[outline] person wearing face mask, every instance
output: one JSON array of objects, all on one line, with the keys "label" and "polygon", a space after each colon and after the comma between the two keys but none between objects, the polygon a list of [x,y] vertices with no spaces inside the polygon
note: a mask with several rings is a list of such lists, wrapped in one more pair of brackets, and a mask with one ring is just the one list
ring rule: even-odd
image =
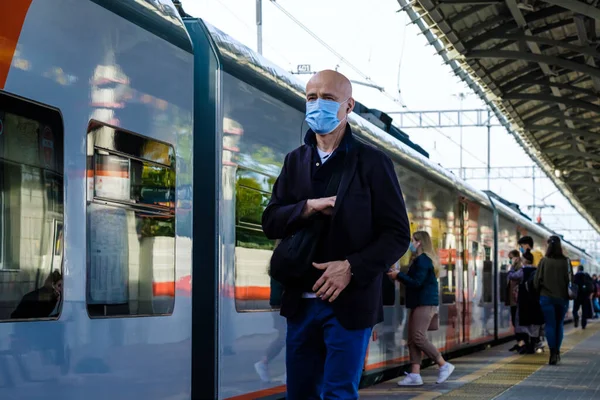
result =
[{"label": "person wearing face mask", "polygon": [[540,264],[539,263],[543,257],[543,255],[541,251],[533,249],[534,245],[533,238],[530,236],[523,236],[518,240],[518,244],[520,247],[520,251],[523,256],[529,249],[533,257],[533,266],[536,267]]},{"label": "person wearing face mask", "polygon": [[445,361],[437,349],[428,339],[427,332],[438,311],[439,299],[439,286],[437,277],[439,265],[432,243],[430,235],[424,231],[419,231],[414,233],[409,249],[412,255],[412,260],[407,274],[394,270],[389,270],[388,276],[401,282],[406,286],[406,306],[410,311],[408,322],[408,345],[412,372],[407,374],[406,378],[398,383],[399,386],[419,386],[424,384],[420,373],[422,351],[433,361],[440,366],[437,384],[445,382],[455,369],[453,365]]},{"label": "person wearing face mask", "polygon": [[509,254],[510,263],[507,277],[508,293],[508,297],[507,301],[511,311],[511,319],[515,332],[515,336],[517,343],[508,351],[516,351],[520,352],[524,347],[525,343],[525,339],[522,333],[517,332],[516,315],[518,303],[519,279],[511,279],[512,276],[520,271],[522,267],[522,263],[519,251],[513,249]]},{"label": "person wearing face mask", "polygon": [[[358,388],[372,327],[383,320],[382,289],[383,274],[406,252],[410,239],[409,223],[400,187],[391,160],[382,151],[356,141],[347,119],[355,104],[350,81],[337,71],[327,70],[315,74],[306,85],[306,121],[309,127],[303,145],[286,155],[281,172],[274,185],[270,201],[263,214],[262,227],[268,239],[283,239],[271,257],[270,275],[284,285],[280,312],[287,320],[286,350],[287,400],[333,398],[358,399]],[[311,239],[295,242],[299,238]]]}]

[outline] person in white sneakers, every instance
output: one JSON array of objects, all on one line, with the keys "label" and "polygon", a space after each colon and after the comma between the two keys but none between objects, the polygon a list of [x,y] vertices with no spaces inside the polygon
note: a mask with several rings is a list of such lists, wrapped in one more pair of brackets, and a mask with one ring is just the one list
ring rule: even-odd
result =
[{"label": "person in white sneakers", "polygon": [[429,233],[422,231],[414,232],[409,248],[412,260],[407,274],[394,270],[389,270],[388,276],[401,282],[406,286],[406,306],[410,311],[408,319],[408,345],[412,372],[407,374],[406,378],[398,383],[399,386],[419,386],[424,384],[420,374],[420,368],[423,352],[440,366],[437,384],[445,382],[452,373],[455,367],[451,364],[445,361],[435,346],[428,340],[427,332],[432,325],[432,330],[437,329],[439,297],[439,286],[437,277],[439,269],[439,264]]}]

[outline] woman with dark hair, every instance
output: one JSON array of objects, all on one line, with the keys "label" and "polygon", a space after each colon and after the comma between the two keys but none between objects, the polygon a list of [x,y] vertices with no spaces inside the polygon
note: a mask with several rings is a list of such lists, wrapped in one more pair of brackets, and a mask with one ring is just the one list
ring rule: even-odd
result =
[{"label": "woman with dark hair", "polygon": [[515,331],[524,343],[519,350],[520,354],[534,354],[537,346],[540,342],[540,336],[541,328],[544,322],[538,294],[534,287],[533,282],[536,271],[534,264],[534,254],[527,248],[523,256],[523,266],[517,271],[512,271],[508,273],[508,278],[511,282],[516,281],[518,284],[518,294],[517,309],[515,315]]},{"label": "woman with dark hair", "polygon": [[567,311],[569,302],[569,295],[568,288],[573,276],[572,268],[569,260],[564,256],[561,244],[561,239],[557,236],[551,236],[548,240],[548,247],[545,257],[541,260],[534,279],[534,284],[536,289],[540,295],[540,303],[545,321],[545,329],[546,337],[550,351],[550,355],[549,364],[556,365],[560,360],[560,349],[564,335],[563,327],[565,315]]},{"label": "woman with dark hair", "polygon": [[[510,307],[512,324],[515,330],[515,336],[517,343],[508,351],[516,351],[520,352],[525,346],[525,335],[517,332],[516,327],[516,316],[518,301],[518,294],[520,277],[516,278],[516,274],[522,269],[521,253],[517,250],[512,250],[509,254],[510,261],[507,278],[508,279],[507,286],[508,291],[507,296],[507,303]],[[510,278],[514,276],[514,280]]]}]

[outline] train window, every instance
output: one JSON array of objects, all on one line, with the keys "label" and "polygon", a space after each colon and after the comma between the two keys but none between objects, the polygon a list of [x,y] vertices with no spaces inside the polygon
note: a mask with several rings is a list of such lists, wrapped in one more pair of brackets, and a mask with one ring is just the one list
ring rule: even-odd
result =
[{"label": "train window", "polygon": [[508,285],[508,273],[506,272],[507,266],[503,265],[501,268],[499,276],[499,284],[500,298],[500,302],[503,303],[507,302],[508,296],[507,297]]},{"label": "train window", "polygon": [[491,248],[488,246],[484,246],[483,276],[483,285],[482,294],[484,303],[493,303],[493,263],[491,259]]},{"label": "train window", "polygon": [[224,277],[234,276],[234,282],[228,281],[223,284],[232,289],[228,294],[235,298],[235,307],[238,312],[271,310],[278,307],[280,288],[268,275],[269,260],[276,243],[266,238],[262,230],[262,214],[271,197],[272,188],[281,169],[286,155],[301,144],[301,129],[305,116],[303,112],[226,73],[223,76],[223,152],[222,156],[224,195],[220,220],[222,227],[235,227],[235,231],[225,230],[222,240],[225,247],[235,247],[234,258],[224,254]]},{"label": "train window", "polygon": [[271,256],[276,242],[268,239],[262,231],[262,214],[270,199],[270,192],[263,190],[271,186],[271,178],[239,167],[237,174],[236,186],[235,239],[235,302],[237,311],[263,310],[278,306],[278,301],[272,297],[280,291],[277,282],[269,278],[268,269]]},{"label": "train window", "polygon": [[58,319],[62,308],[63,240],[64,203],[63,198],[63,136],[62,119],[58,111],[0,93],[0,321],[44,319]]},{"label": "train window", "polygon": [[172,146],[141,136],[91,121],[88,129],[87,144],[88,185],[87,194],[87,238],[88,244],[87,307],[90,317],[165,315],[172,313],[174,305],[175,285],[175,154]]}]

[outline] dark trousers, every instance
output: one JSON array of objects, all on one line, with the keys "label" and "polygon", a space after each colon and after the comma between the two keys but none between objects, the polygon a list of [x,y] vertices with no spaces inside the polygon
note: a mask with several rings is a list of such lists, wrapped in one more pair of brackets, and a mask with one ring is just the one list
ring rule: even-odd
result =
[{"label": "dark trousers", "polygon": [[[516,318],[517,306],[511,306],[510,308],[513,327],[516,328]],[[526,333],[516,333],[515,331],[515,339],[518,341],[523,341],[527,342],[529,337]]]},{"label": "dark trousers", "polygon": [[577,327],[579,322],[579,309],[581,308],[582,312],[581,319],[581,325],[584,330],[587,325],[587,320],[593,316],[591,304],[591,300],[588,298],[583,298],[574,300],[573,309],[574,326]]},{"label": "dark trousers", "polygon": [[287,400],[318,400],[342,399],[347,400],[358,399],[358,390],[368,344],[372,329],[350,330],[343,328],[335,317],[329,303],[318,299],[304,299],[299,313],[288,319],[287,326],[286,351],[287,386]]},{"label": "dark trousers", "polygon": [[544,315],[546,339],[548,343],[548,348],[559,351],[562,343],[564,331],[564,320],[568,307],[568,301],[562,299],[544,296],[540,296],[540,304]]}]

